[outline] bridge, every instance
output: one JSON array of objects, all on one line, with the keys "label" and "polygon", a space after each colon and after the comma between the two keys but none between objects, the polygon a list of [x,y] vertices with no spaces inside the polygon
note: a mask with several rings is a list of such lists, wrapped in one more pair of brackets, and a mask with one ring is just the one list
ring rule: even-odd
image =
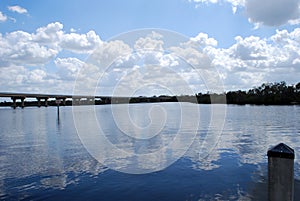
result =
[{"label": "bridge", "polygon": [[[18,93],[0,92],[0,98],[10,98],[13,102],[11,106],[15,109],[17,106],[17,100],[20,100],[21,102],[20,106],[23,108],[25,107],[25,98],[35,98],[37,101],[37,106],[41,108],[41,105],[48,106],[48,99],[55,99],[55,101],[58,106],[61,104],[65,106],[66,104],[66,99],[72,99],[72,105],[93,105],[97,103],[100,104],[107,104],[130,103],[140,103],[163,102],[192,102],[196,103],[193,97],[189,96],[178,96],[180,97],[172,96],[166,96],[164,95],[156,97],[157,96],[149,97],[142,96],[136,97],[128,97],[106,96],[101,96],[95,95],[97,96],[87,95],[75,95],[53,94],[45,94],[23,93]],[[43,105],[42,103],[43,100]]]},{"label": "bridge", "polygon": [[[17,106],[17,100],[21,100],[21,107],[24,108],[25,104],[25,99],[28,98],[35,98],[37,101],[38,107],[41,107],[43,100],[44,104],[42,105],[48,106],[48,99],[53,98],[55,99],[57,104],[63,103],[62,104],[62,105],[66,105],[66,99],[72,99],[72,104],[74,105],[89,104],[94,104],[95,99],[100,99],[104,104],[108,104],[112,102],[111,101],[112,97],[106,96],[101,96],[81,95],[73,95],[53,94],[43,94],[23,93],[18,93],[0,92],[0,97],[4,98],[11,98],[13,102],[11,106],[15,109]],[[120,97],[115,97],[117,101]],[[121,98],[124,99],[124,97]]]}]

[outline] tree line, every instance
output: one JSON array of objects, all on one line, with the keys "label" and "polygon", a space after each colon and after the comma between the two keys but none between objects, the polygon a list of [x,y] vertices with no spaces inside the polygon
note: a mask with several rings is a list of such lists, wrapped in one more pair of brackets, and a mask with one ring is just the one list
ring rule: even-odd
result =
[{"label": "tree line", "polygon": [[[225,93],[226,97],[227,104],[247,104],[270,105],[283,105],[300,104],[300,82],[295,85],[288,85],[283,81],[279,82],[269,83],[263,83],[260,87],[255,87],[246,91],[239,90],[237,91],[230,91]],[[198,103],[210,103],[210,96],[216,96],[216,100],[223,95],[219,94],[204,94],[198,93],[196,95]]]}]

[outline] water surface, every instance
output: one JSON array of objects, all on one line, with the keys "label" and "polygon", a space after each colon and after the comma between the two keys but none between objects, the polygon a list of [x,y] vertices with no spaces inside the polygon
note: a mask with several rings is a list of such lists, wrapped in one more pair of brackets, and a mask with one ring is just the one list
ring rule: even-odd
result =
[{"label": "water surface", "polygon": [[[30,107],[23,109],[0,108],[0,198],[7,200],[55,200],[59,199],[88,200],[256,200],[258,193],[265,197],[267,168],[267,151],[271,146],[283,142],[295,149],[295,178],[299,180],[300,174],[299,162],[300,144],[300,106],[244,106],[228,105],[223,131],[220,136],[215,128],[211,124],[211,105],[193,105],[199,108],[201,116],[195,139],[185,155],[165,169],[147,174],[127,174],[112,169],[94,159],[85,148],[77,134],[72,113],[72,107],[60,107],[60,114],[58,119],[56,107],[40,108]],[[129,126],[127,131],[136,132],[134,136],[128,136],[119,130],[113,119],[110,105],[95,106],[96,116],[109,140],[119,148],[141,154],[150,151],[154,151],[164,146],[174,138],[182,117],[176,103],[163,103],[161,107],[165,109],[169,115],[160,134],[156,136],[150,136],[152,131],[157,132],[157,127],[148,127],[148,134],[151,138],[137,140],[133,138],[138,136],[140,132]],[[136,104],[129,106],[132,119],[140,128],[144,128],[152,121],[146,111],[154,104]],[[147,165],[163,161],[168,161],[171,152],[167,151],[162,160],[148,160]],[[129,125],[128,119],[119,118],[120,124]],[[87,127],[87,132],[92,132],[87,120],[81,123]],[[187,127],[181,131],[186,132],[186,136],[190,137],[189,133],[192,128]],[[123,164],[121,155],[118,164],[129,167],[134,164]],[[82,116],[86,116],[84,105],[82,111]],[[209,153],[206,158],[202,153]],[[124,107],[119,104],[120,110]],[[159,119],[160,115],[154,118]]]}]

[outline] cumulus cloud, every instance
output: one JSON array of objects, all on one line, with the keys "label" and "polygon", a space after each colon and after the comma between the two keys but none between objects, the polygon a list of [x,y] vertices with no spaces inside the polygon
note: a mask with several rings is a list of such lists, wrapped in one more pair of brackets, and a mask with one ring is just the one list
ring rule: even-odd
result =
[{"label": "cumulus cloud", "polygon": [[149,36],[139,38],[135,43],[134,47],[137,51],[140,50],[163,51],[164,40],[163,42],[162,37],[163,36],[158,33],[154,32],[153,32],[150,34],[147,35]]},{"label": "cumulus cloud", "polygon": [[7,16],[5,15],[0,11],[0,22],[5,22],[7,20]]},{"label": "cumulus cloud", "polygon": [[63,34],[61,38],[61,42],[60,44],[62,48],[78,53],[91,53],[95,48],[99,47],[102,43],[102,42],[99,36],[93,31],[89,31],[88,33],[84,34],[68,33],[70,34]]},{"label": "cumulus cloud", "polygon": [[200,47],[213,46],[217,46],[217,41],[213,38],[209,38],[207,34],[200,32],[202,33],[199,33],[196,37],[192,37],[190,40],[190,42],[197,43],[195,44],[202,46]]},{"label": "cumulus cloud", "polygon": [[182,43],[178,46],[171,47],[170,49],[173,53],[174,54],[178,56],[194,68],[199,69],[211,69],[212,65],[211,64],[211,60],[208,53],[210,49],[215,47],[217,46],[217,42],[214,38],[210,38],[207,34],[200,32],[196,37],[192,37],[186,42]]},{"label": "cumulus cloud", "polygon": [[200,69],[206,69],[211,67],[211,61],[209,57],[203,52],[191,47],[172,47],[171,49],[174,53],[174,54],[179,56],[181,58],[186,62],[191,65],[195,68]]},{"label": "cumulus cloud", "polygon": [[11,12],[16,12],[20,14],[24,14],[28,12],[26,9],[21,7],[17,5],[13,6],[8,6],[8,10],[13,11]]},{"label": "cumulus cloud", "polygon": [[254,23],[257,23],[269,26],[277,26],[288,23],[292,21],[294,21],[300,18],[300,4],[299,0],[288,0],[290,1],[282,0],[266,0],[262,1],[258,0],[248,0],[245,5],[246,11],[250,21]]},{"label": "cumulus cloud", "polygon": [[89,32],[85,34],[69,33],[65,33],[63,30],[63,24],[62,24],[58,22],[54,22],[56,23],[51,23],[49,24],[45,27],[38,28],[35,34],[33,34],[33,40],[41,44],[43,44],[60,49],[63,49],[68,50],[72,52],[79,53],[90,53],[94,50],[100,45],[102,44],[102,42],[99,36],[93,31],[89,31]]},{"label": "cumulus cloud", "polygon": [[38,28],[35,33],[30,33],[22,31],[16,31],[8,33],[4,35],[0,35],[0,67],[14,65],[30,65],[34,66],[39,65],[44,65],[56,57],[61,51],[65,50],[69,51],[73,53],[86,54],[90,53],[103,43],[100,38],[94,31],[90,31],[86,34],[68,33],[63,32],[63,25],[58,22],[54,22],[56,23],[51,23],[44,27]]},{"label": "cumulus cloud", "polygon": [[123,41],[119,40],[112,40],[114,41],[105,42],[100,45],[89,57],[89,58],[86,63],[92,64],[99,67],[98,71],[99,70],[103,71],[107,69],[108,68],[110,64],[115,63],[117,64],[121,62],[122,64],[124,61],[124,59],[132,53],[132,48],[127,44]]},{"label": "cumulus cloud", "polygon": [[34,41],[40,44],[45,44],[53,46],[58,46],[60,42],[60,40],[64,33],[62,29],[63,29],[63,24],[62,24],[59,22],[54,22],[56,23],[51,23],[44,27],[41,27],[36,30],[36,33],[32,34],[32,37]]},{"label": "cumulus cloud", "polygon": [[78,73],[83,66],[84,66],[84,62],[76,58],[57,58],[54,62],[57,67],[58,67],[58,71],[57,73],[60,79],[63,80],[68,80],[75,81],[76,78]]},{"label": "cumulus cloud", "polygon": [[[99,95],[103,92],[112,93],[116,84],[120,83],[120,94],[124,95],[126,91],[131,92],[146,84],[149,90],[144,91],[151,93],[150,88],[157,84],[172,87],[178,91],[184,92],[184,88],[180,88],[182,84],[187,84],[196,92],[202,91],[206,92],[205,85],[216,86],[221,83],[214,83],[215,78],[219,76],[223,79],[226,90],[245,89],[259,85],[263,82],[269,82],[285,80],[294,83],[299,81],[300,73],[300,27],[292,31],[282,30],[277,30],[275,34],[268,38],[262,38],[255,36],[242,37],[236,35],[234,44],[227,48],[218,48],[216,40],[205,33],[200,33],[177,44],[169,44],[167,40],[158,33],[153,33],[136,39],[130,43],[120,39],[105,42],[93,31],[81,34],[64,32],[62,23],[56,22],[39,28],[33,33],[21,31],[16,31],[0,35],[0,73],[2,90],[19,90],[45,91],[45,85],[48,91],[71,93],[74,86],[74,81],[77,79],[81,92],[94,93],[97,86],[101,88]],[[81,55],[91,53],[86,61],[80,61]],[[62,57],[63,53],[68,52],[68,57]],[[210,91],[219,90],[219,88],[214,88]]]},{"label": "cumulus cloud", "polygon": [[[107,79],[104,77],[110,76],[113,78],[112,74],[118,73],[117,71],[111,72],[117,66],[122,65],[124,71],[127,70],[123,67],[124,62],[131,53],[133,49],[127,44],[123,41],[119,40],[113,40],[108,42],[102,42],[100,46],[93,51],[93,53],[88,57],[83,66],[80,70],[77,77],[74,89],[74,94],[90,94],[88,95],[94,94],[96,88],[100,79]],[[111,83],[115,83],[115,79],[107,81]],[[110,89],[110,94],[112,91]]]},{"label": "cumulus cloud", "polygon": [[[204,49],[218,45],[217,42],[214,38],[209,38],[207,34],[201,33],[193,38],[186,38],[187,42],[178,41],[177,45],[175,44],[168,44],[167,39],[158,33],[153,32],[143,37],[137,38],[131,50],[132,54],[128,57],[123,58],[122,62],[117,62],[110,67],[114,70],[109,69],[104,75],[101,85],[107,86],[110,80],[111,87],[118,85],[115,90],[115,93],[123,95],[135,93],[136,89],[138,91],[151,94],[154,91],[153,86],[160,87],[164,87],[171,90],[176,94],[185,94],[183,93],[194,94],[201,84],[203,89],[203,81],[200,75],[212,75],[213,68],[212,68],[210,58],[204,53]],[[204,71],[200,72],[200,73],[196,70],[191,65]],[[207,84],[211,86],[212,82],[206,79]],[[211,76],[210,80],[214,80],[215,76]],[[101,58],[101,54],[99,55],[94,58]]]},{"label": "cumulus cloud", "polygon": [[79,66],[81,62],[74,58],[63,58],[58,61],[57,60],[58,72],[50,72],[44,68],[28,68],[24,66],[18,66],[2,67],[0,70],[0,91],[7,92],[41,93],[64,94],[72,94],[74,85],[74,81],[76,77],[77,73],[79,67],[72,67],[72,63]]},{"label": "cumulus cloud", "polygon": [[271,26],[278,26],[286,24],[300,24],[300,0],[263,0],[265,1],[257,0],[190,0],[198,5],[202,3],[230,3],[232,6],[233,13],[237,12],[237,8],[244,8],[246,12],[249,22],[254,23],[258,28],[260,25]]},{"label": "cumulus cloud", "polygon": [[[179,73],[191,71],[191,67],[183,62],[181,58],[170,52],[172,49],[165,46],[165,39],[160,33],[152,32],[150,33],[135,39],[132,46],[126,43],[126,40],[120,40],[118,39],[107,42],[105,42],[96,49],[86,62],[85,66],[79,74],[76,83],[76,93],[81,94],[86,92],[90,89],[90,93],[94,93],[96,85],[100,85],[98,89],[102,92],[109,88],[111,89],[110,93],[113,92],[118,95],[134,94],[136,90],[141,91],[150,95],[154,90],[153,86],[173,87],[173,91],[177,91],[179,95],[182,94],[186,88],[187,83],[196,76],[186,74],[183,78]],[[206,44],[214,43],[213,40],[207,37],[208,41]],[[199,36],[197,40],[201,41]],[[197,72],[188,72],[194,74]],[[185,54],[188,55],[189,51]],[[195,60],[198,58],[192,58]]]},{"label": "cumulus cloud", "polygon": [[37,43],[32,40],[32,35],[26,32],[20,31],[16,31],[14,32],[8,33],[4,36],[0,35],[0,66],[19,65],[42,65],[48,62],[56,56],[58,52],[57,50],[43,46]]},{"label": "cumulus cloud", "polygon": [[30,71],[28,74],[28,80],[30,80],[33,84],[41,82],[47,77],[47,73],[43,70],[39,69],[37,69]]},{"label": "cumulus cloud", "polygon": [[283,80],[288,80],[291,82],[298,82],[300,65],[297,61],[300,56],[300,29],[298,28],[290,32],[286,30],[277,31],[274,35],[267,39],[251,36],[243,38],[239,36],[236,37],[236,43],[227,49],[215,49],[211,52],[213,59],[213,64],[219,69],[221,74],[223,74],[225,80],[225,84],[235,89],[246,88],[259,85],[264,82],[271,82]]},{"label": "cumulus cloud", "polygon": [[[63,30],[63,25],[59,22],[54,22],[42,27],[37,28],[35,32],[15,31],[4,34],[0,34],[0,70],[2,87],[2,91],[12,91],[37,92],[47,92],[55,93],[59,92],[71,94],[74,85],[74,81],[80,69],[84,66],[84,62],[76,58],[80,55],[87,55],[99,47],[103,43],[98,35],[93,30],[86,33],[79,34],[75,33],[68,33]],[[74,57],[62,58],[57,57],[63,52],[66,53],[66,52]],[[108,45],[108,49],[112,50],[111,54],[114,54],[112,46]],[[121,47],[117,44],[116,44],[116,49]],[[53,73],[53,69],[57,69],[57,71]]]},{"label": "cumulus cloud", "polygon": [[271,50],[271,48],[263,38],[262,41],[259,37],[251,36],[244,39],[242,37],[238,36],[234,39],[236,40],[236,44],[229,48],[228,51],[229,51],[231,56],[235,58],[238,58],[242,60],[262,60],[266,59],[268,55]]},{"label": "cumulus cloud", "polygon": [[70,87],[66,85],[62,86],[60,81],[58,80],[48,72],[43,69],[29,69],[23,66],[11,66],[9,67],[5,67],[1,68],[0,73],[1,78],[0,83],[0,91],[16,92],[20,92],[37,93],[44,92],[42,93],[69,92],[66,90]]}]

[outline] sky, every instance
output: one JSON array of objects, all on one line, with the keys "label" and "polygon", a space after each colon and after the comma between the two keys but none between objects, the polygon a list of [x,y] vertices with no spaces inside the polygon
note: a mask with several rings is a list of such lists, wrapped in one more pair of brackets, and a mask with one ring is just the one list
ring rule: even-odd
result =
[{"label": "sky", "polygon": [[105,1],[101,0],[62,0],[0,0],[0,92],[21,92],[63,94],[81,93],[93,93],[99,95],[137,95],[188,94],[210,91],[244,90],[258,86],[263,83],[285,81],[289,84],[297,84],[300,80],[300,0],[147,0],[130,0],[126,1],[116,0]]}]

